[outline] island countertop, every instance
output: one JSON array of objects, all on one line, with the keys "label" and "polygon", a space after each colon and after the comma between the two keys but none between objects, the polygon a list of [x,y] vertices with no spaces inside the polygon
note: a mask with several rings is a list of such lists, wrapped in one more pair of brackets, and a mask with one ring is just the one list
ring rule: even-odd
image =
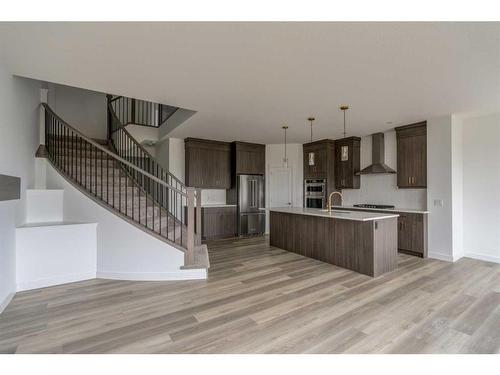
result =
[{"label": "island countertop", "polygon": [[339,210],[332,209],[332,212],[330,213],[326,210],[317,209],[313,208],[295,207],[277,207],[268,209],[272,212],[277,212],[290,214],[307,215],[312,216],[325,217],[334,219],[338,219],[360,221],[370,221],[386,219],[392,218],[396,218],[399,216],[397,213],[391,214],[393,213],[381,213],[357,211]]}]

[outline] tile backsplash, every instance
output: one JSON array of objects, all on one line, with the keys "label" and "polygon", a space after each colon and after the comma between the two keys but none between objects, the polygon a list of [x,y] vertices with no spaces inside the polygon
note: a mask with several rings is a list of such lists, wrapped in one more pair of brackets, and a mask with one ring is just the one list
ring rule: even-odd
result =
[{"label": "tile backsplash", "polygon": [[426,209],[427,201],[426,189],[399,189],[397,186],[397,174],[381,174],[377,175],[361,175],[361,185],[360,189],[343,189],[342,192],[344,200],[343,205],[351,205],[359,203],[386,204],[392,204],[399,208],[418,209]]},{"label": "tile backsplash", "polygon": [[[399,189],[397,186],[397,174],[375,174],[373,175],[361,175],[361,184],[360,189],[343,189],[344,205],[351,205],[361,203],[384,204],[392,204],[399,208],[418,209],[427,209],[427,189]],[[395,131],[389,131],[385,133],[385,161],[388,166],[396,170],[397,166],[397,144]],[[371,136],[366,136],[361,139],[360,165],[362,169],[371,164],[372,160],[372,140]]]},{"label": "tile backsplash", "polygon": [[226,190],[222,189],[206,189],[202,190],[202,205],[215,204],[225,204],[226,202]]}]

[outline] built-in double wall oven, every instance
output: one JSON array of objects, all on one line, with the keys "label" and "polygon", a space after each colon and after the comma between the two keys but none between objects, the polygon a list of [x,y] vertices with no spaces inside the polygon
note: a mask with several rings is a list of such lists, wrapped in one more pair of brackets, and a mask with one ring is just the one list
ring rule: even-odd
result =
[{"label": "built-in double wall oven", "polygon": [[326,207],[326,179],[305,179],[304,182],[304,207],[309,208],[319,208],[321,209]]}]

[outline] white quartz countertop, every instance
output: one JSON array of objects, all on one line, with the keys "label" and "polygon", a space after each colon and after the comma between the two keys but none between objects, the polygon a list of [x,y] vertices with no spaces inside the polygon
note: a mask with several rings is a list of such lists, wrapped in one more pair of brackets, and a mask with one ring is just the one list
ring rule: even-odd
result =
[{"label": "white quartz countertop", "polygon": [[396,207],[392,209],[369,208],[359,207],[355,207],[351,205],[343,205],[341,206],[333,206],[333,209],[337,209],[335,208],[342,209],[353,210],[374,211],[380,211],[395,212],[408,213],[423,214],[427,214],[430,212],[426,210],[416,209],[409,209]]},{"label": "white quartz countertop", "polygon": [[212,203],[208,204],[202,204],[201,207],[206,208],[214,208],[231,207],[236,207],[236,204],[227,204],[221,203],[219,204],[215,203]]},{"label": "white quartz countertop", "polygon": [[359,211],[337,210],[332,210],[331,214],[326,210],[316,209],[312,208],[296,207],[278,207],[276,208],[270,208],[269,210],[274,212],[278,212],[292,214],[306,215],[313,216],[326,217],[335,219],[339,219],[361,221],[370,221],[379,220],[398,217],[399,215],[395,213],[391,214],[375,213]]}]

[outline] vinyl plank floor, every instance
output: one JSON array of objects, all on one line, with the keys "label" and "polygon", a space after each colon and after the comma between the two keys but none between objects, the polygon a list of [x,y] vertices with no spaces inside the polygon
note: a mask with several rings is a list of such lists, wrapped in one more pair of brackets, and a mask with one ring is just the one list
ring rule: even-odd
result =
[{"label": "vinyl plank floor", "polygon": [[18,293],[0,316],[0,353],[499,353],[500,346],[500,265],[467,258],[451,263],[399,254],[398,267],[395,271],[373,278],[270,246],[267,237],[253,237],[244,239],[227,239],[208,243],[211,265],[207,280],[160,282],[120,281],[97,279]]}]

